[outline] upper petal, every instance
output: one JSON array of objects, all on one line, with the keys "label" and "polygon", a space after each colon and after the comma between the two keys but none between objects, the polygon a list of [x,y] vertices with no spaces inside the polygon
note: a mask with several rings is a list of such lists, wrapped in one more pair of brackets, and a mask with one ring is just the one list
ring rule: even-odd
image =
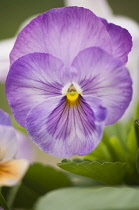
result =
[{"label": "upper petal", "polygon": [[[34,107],[29,113],[26,120],[27,129],[33,141],[44,151],[49,154],[59,157],[63,158],[71,156],[75,154],[82,155],[88,154],[90,152],[95,148],[101,139],[104,123],[106,116],[106,109],[102,107],[99,99],[92,98],[91,100],[86,100],[80,96],[80,99],[78,103],[74,105],[71,105],[67,102],[66,97],[61,97],[53,98],[49,99]],[[37,112],[39,114],[39,118],[38,116]],[[89,105],[87,102],[89,101]]]},{"label": "upper petal", "polygon": [[126,63],[128,59],[128,55],[131,50],[132,46],[132,37],[128,31],[128,30],[112,23],[108,23],[105,19],[100,18],[101,20],[105,25],[110,36],[111,40],[112,48],[112,52],[113,56],[119,58],[123,63],[124,64]]},{"label": "upper petal", "polygon": [[79,52],[79,51],[92,46],[98,46],[104,49],[108,52],[111,52],[111,47],[110,38],[108,33],[105,27],[98,17],[94,15],[94,13],[87,9],[79,7],[67,7],[63,8],[59,8],[53,9],[39,16],[30,22],[19,34],[13,49],[11,53],[11,64],[20,57],[26,54],[36,52],[42,52],[51,54],[61,59],[66,65],[70,65],[74,58]]},{"label": "upper petal", "polygon": [[62,87],[64,86],[67,81],[67,78],[63,64],[59,59],[47,54],[41,53],[32,53],[34,54],[29,54],[17,60],[12,66],[9,72],[6,83],[6,91],[7,97],[13,113],[17,121],[25,128],[25,119],[28,112],[32,108],[37,104],[41,102],[50,97],[56,96],[61,94]]},{"label": "upper petal", "polygon": [[78,84],[79,84],[83,91],[83,95],[91,95],[95,97],[100,98],[103,102],[103,106],[107,108],[108,112],[107,120],[106,121],[106,125],[112,124],[119,120],[124,113],[130,102],[132,97],[132,82],[129,74],[127,69],[123,66],[121,62],[113,57],[102,50],[98,48],[88,48],[79,53],[72,64],[73,68],[73,80]]}]

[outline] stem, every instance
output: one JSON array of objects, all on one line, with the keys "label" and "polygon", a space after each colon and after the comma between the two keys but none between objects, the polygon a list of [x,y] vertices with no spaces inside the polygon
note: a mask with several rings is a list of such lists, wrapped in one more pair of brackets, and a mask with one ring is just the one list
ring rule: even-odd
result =
[{"label": "stem", "polygon": [[138,146],[139,148],[139,119],[136,119],[134,122],[134,124],[136,135]]},{"label": "stem", "polygon": [[9,210],[9,208],[2,194],[1,193],[0,191],[0,204],[4,209],[5,210]]},{"label": "stem", "polygon": [[18,183],[17,185],[11,188],[8,194],[7,202],[9,206],[10,210],[11,209],[15,200],[15,198],[17,194],[19,188],[21,184],[22,183]]}]

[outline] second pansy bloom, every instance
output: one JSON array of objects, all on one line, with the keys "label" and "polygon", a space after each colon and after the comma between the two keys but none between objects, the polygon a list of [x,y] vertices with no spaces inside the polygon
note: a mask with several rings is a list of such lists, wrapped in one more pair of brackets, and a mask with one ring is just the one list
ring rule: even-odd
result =
[{"label": "second pansy bloom", "polygon": [[6,91],[9,103],[16,119],[21,125],[27,129],[34,142],[44,151],[52,155],[59,157],[68,157],[75,154],[84,155],[92,151],[98,144],[102,136],[104,126],[112,124],[121,118],[129,104],[132,96],[132,83],[128,71],[124,66],[132,44],[131,37],[126,30],[114,25],[110,25],[97,17],[90,11],[84,8],[72,7],[51,10],[39,16],[23,29],[19,35],[11,54],[11,62],[14,62],[9,73],[6,84]]}]

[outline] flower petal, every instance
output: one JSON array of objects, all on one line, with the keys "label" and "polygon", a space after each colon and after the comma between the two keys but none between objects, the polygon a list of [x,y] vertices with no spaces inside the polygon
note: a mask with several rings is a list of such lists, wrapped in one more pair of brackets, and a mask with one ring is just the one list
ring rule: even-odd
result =
[{"label": "flower petal", "polygon": [[108,112],[107,120],[106,121],[106,125],[112,124],[119,120],[124,113],[130,102],[132,97],[132,82],[128,71],[122,64],[119,60],[115,59],[110,55],[98,48],[88,48],[79,53],[75,59],[73,63],[74,81],[81,86],[83,91],[83,95],[91,95],[94,97],[100,98],[103,102],[103,106],[107,108]]},{"label": "flower petal", "polygon": [[13,127],[12,126],[8,126],[0,125],[0,162],[3,161],[8,160],[14,157],[17,151],[17,140],[15,131]]},{"label": "flower petal", "polygon": [[31,143],[29,138],[27,138],[29,137],[20,132],[16,130],[16,134],[17,140],[18,148],[17,152],[15,156],[16,159],[25,159],[29,161],[30,162],[32,162],[34,159],[34,153],[35,151],[33,149],[33,145]]},{"label": "flower petal", "polygon": [[14,159],[6,162],[0,163],[0,186],[12,186],[16,184],[19,180],[21,180],[25,173],[28,167],[28,162],[26,160],[20,159]]},{"label": "flower petal", "polygon": [[15,62],[12,66],[9,72],[6,83],[6,89],[7,97],[13,113],[17,121],[25,128],[25,119],[28,112],[32,108],[39,103],[50,97],[53,97],[61,94],[62,87],[66,84],[66,76],[64,76],[65,70],[62,63],[59,59],[47,54],[39,53],[33,53],[22,57]]},{"label": "flower petal", "polygon": [[22,30],[17,39],[13,49],[11,53],[11,64],[20,57],[27,54],[35,52],[39,52],[48,53],[59,58],[68,66],[71,64],[74,58],[79,52],[79,51],[92,46],[98,46],[108,52],[111,52],[111,44],[109,35],[105,27],[98,17],[94,15],[94,13],[87,9],[79,7],[66,7],[64,8],[59,8],[53,9],[39,16],[33,20]]},{"label": "flower petal", "polygon": [[12,126],[11,125],[11,121],[9,115],[6,113],[1,109],[0,110],[0,125]]},{"label": "flower petal", "polygon": [[104,19],[100,18],[105,25],[110,36],[111,40],[111,41],[113,52],[112,51],[113,56],[119,58],[123,63],[124,64],[126,63],[128,59],[128,55],[131,50],[132,46],[132,37],[129,32],[125,29],[117,25],[110,23],[109,23]]},{"label": "flower petal", "polygon": [[[82,155],[88,154],[90,152],[96,147],[100,140],[102,135],[102,129],[104,125],[104,121],[106,117],[106,109],[100,105],[100,100],[94,98],[89,101],[89,106],[82,96],[80,96],[80,100],[76,105],[72,105],[68,104],[66,97],[57,97],[49,99],[34,107],[29,113],[26,120],[27,129],[33,141],[38,145],[40,149],[49,154],[59,157],[63,158],[71,156],[75,154]],[[39,117],[37,116],[39,112]]]}]

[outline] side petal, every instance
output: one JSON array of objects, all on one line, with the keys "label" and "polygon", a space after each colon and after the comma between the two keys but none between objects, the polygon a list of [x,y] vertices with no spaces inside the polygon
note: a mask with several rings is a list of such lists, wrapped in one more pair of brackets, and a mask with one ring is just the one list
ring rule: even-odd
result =
[{"label": "side petal", "polygon": [[[75,105],[71,105],[67,103],[66,97],[62,97],[52,98],[45,101],[33,108],[29,113],[26,120],[27,129],[32,139],[37,145],[40,149],[49,154],[59,157],[64,158],[69,157],[75,154],[82,155],[88,154],[90,152],[96,147],[99,142],[101,138],[104,124],[106,116],[106,109],[100,105],[100,100],[93,98],[91,103],[90,101],[91,107],[80,95],[80,101]],[[37,117],[39,112],[39,118]]]},{"label": "side petal", "polygon": [[11,126],[6,126],[0,125],[0,161],[6,161],[13,158],[15,155],[17,151],[17,140],[15,131],[13,127]]},{"label": "side petal", "polygon": [[25,119],[28,112],[32,108],[39,103],[50,97],[53,97],[61,94],[62,87],[63,87],[66,81],[64,76],[63,63],[59,59],[52,56],[48,54],[38,53],[32,53],[34,54],[29,54],[17,60],[12,66],[9,72],[6,83],[6,92],[9,103],[11,107],[16,120],[25,128]]},{"label": "side petal", "polygon": [[0,125],[11,126],[11,121],[9,115],[1,109],[0,110]]},{"label": "side petal", "polygon": [[48,53],[54,56],[59,58],[68,66],[71,64],[74,58],[79,52],[79,51],[92,46],[98,46],[110,53],[111,51],[111,47],[110,38],[108,33],[105,27],[98,17],[94,15],[94,13],[87,9],[80,7],[65,7],[63,8],[59,8],[53,9],[39,16],[30,22],[19,34],[13,49],[10,56],[11,60],[11,64],[20,57],[27,54],[35,52],[39,52]]},{"label": "side petal", "polygon": [[25,173],[28,167],[28,161],[21,159],[14,159],[6,162],[0,163],[0,186],[12,186],[16,184],[17,184],[17,182],[21,180]]},{"label": "side petal", "polygon": [[108,112],[107,120],[106,121],[106,126],[114,123],[121,118],[128,106],[131,100],[132,96],[132,82],[128,70],[123,66],[121,62],[113,57],[102,50],[98,48],[88,48],[79,53],[72,64],[73,68],[74,75],[73,80],[78,84],[79,84],[83,91],[83,95],[91,95],[95,97],[100,98],[103,102],[103,106],[107,108]]},{"label": "side petal", "polygon": [[33,148],[33,145],[32,145],[30,140],[29,137],[20,132],[16,130],[17,143],[18,147],[17,154],[16,152],[15,158],[18,159],[25,159],[29,161],[30,162],[32,162],[34,160],[35,156],[35,152]]},{"label": "side petal", "polygon": [[112,49],[113,53],[112,51],[113,56],[119,58],[123,63],[124,64],[126,63],[128,59],[128,55],[131,50],[132,46],[132,37],[128,31],[128,30],[112,23],[108,23],[105,19],[100,18],[102,22],[103,22],[106,27],[111,39]]}]

